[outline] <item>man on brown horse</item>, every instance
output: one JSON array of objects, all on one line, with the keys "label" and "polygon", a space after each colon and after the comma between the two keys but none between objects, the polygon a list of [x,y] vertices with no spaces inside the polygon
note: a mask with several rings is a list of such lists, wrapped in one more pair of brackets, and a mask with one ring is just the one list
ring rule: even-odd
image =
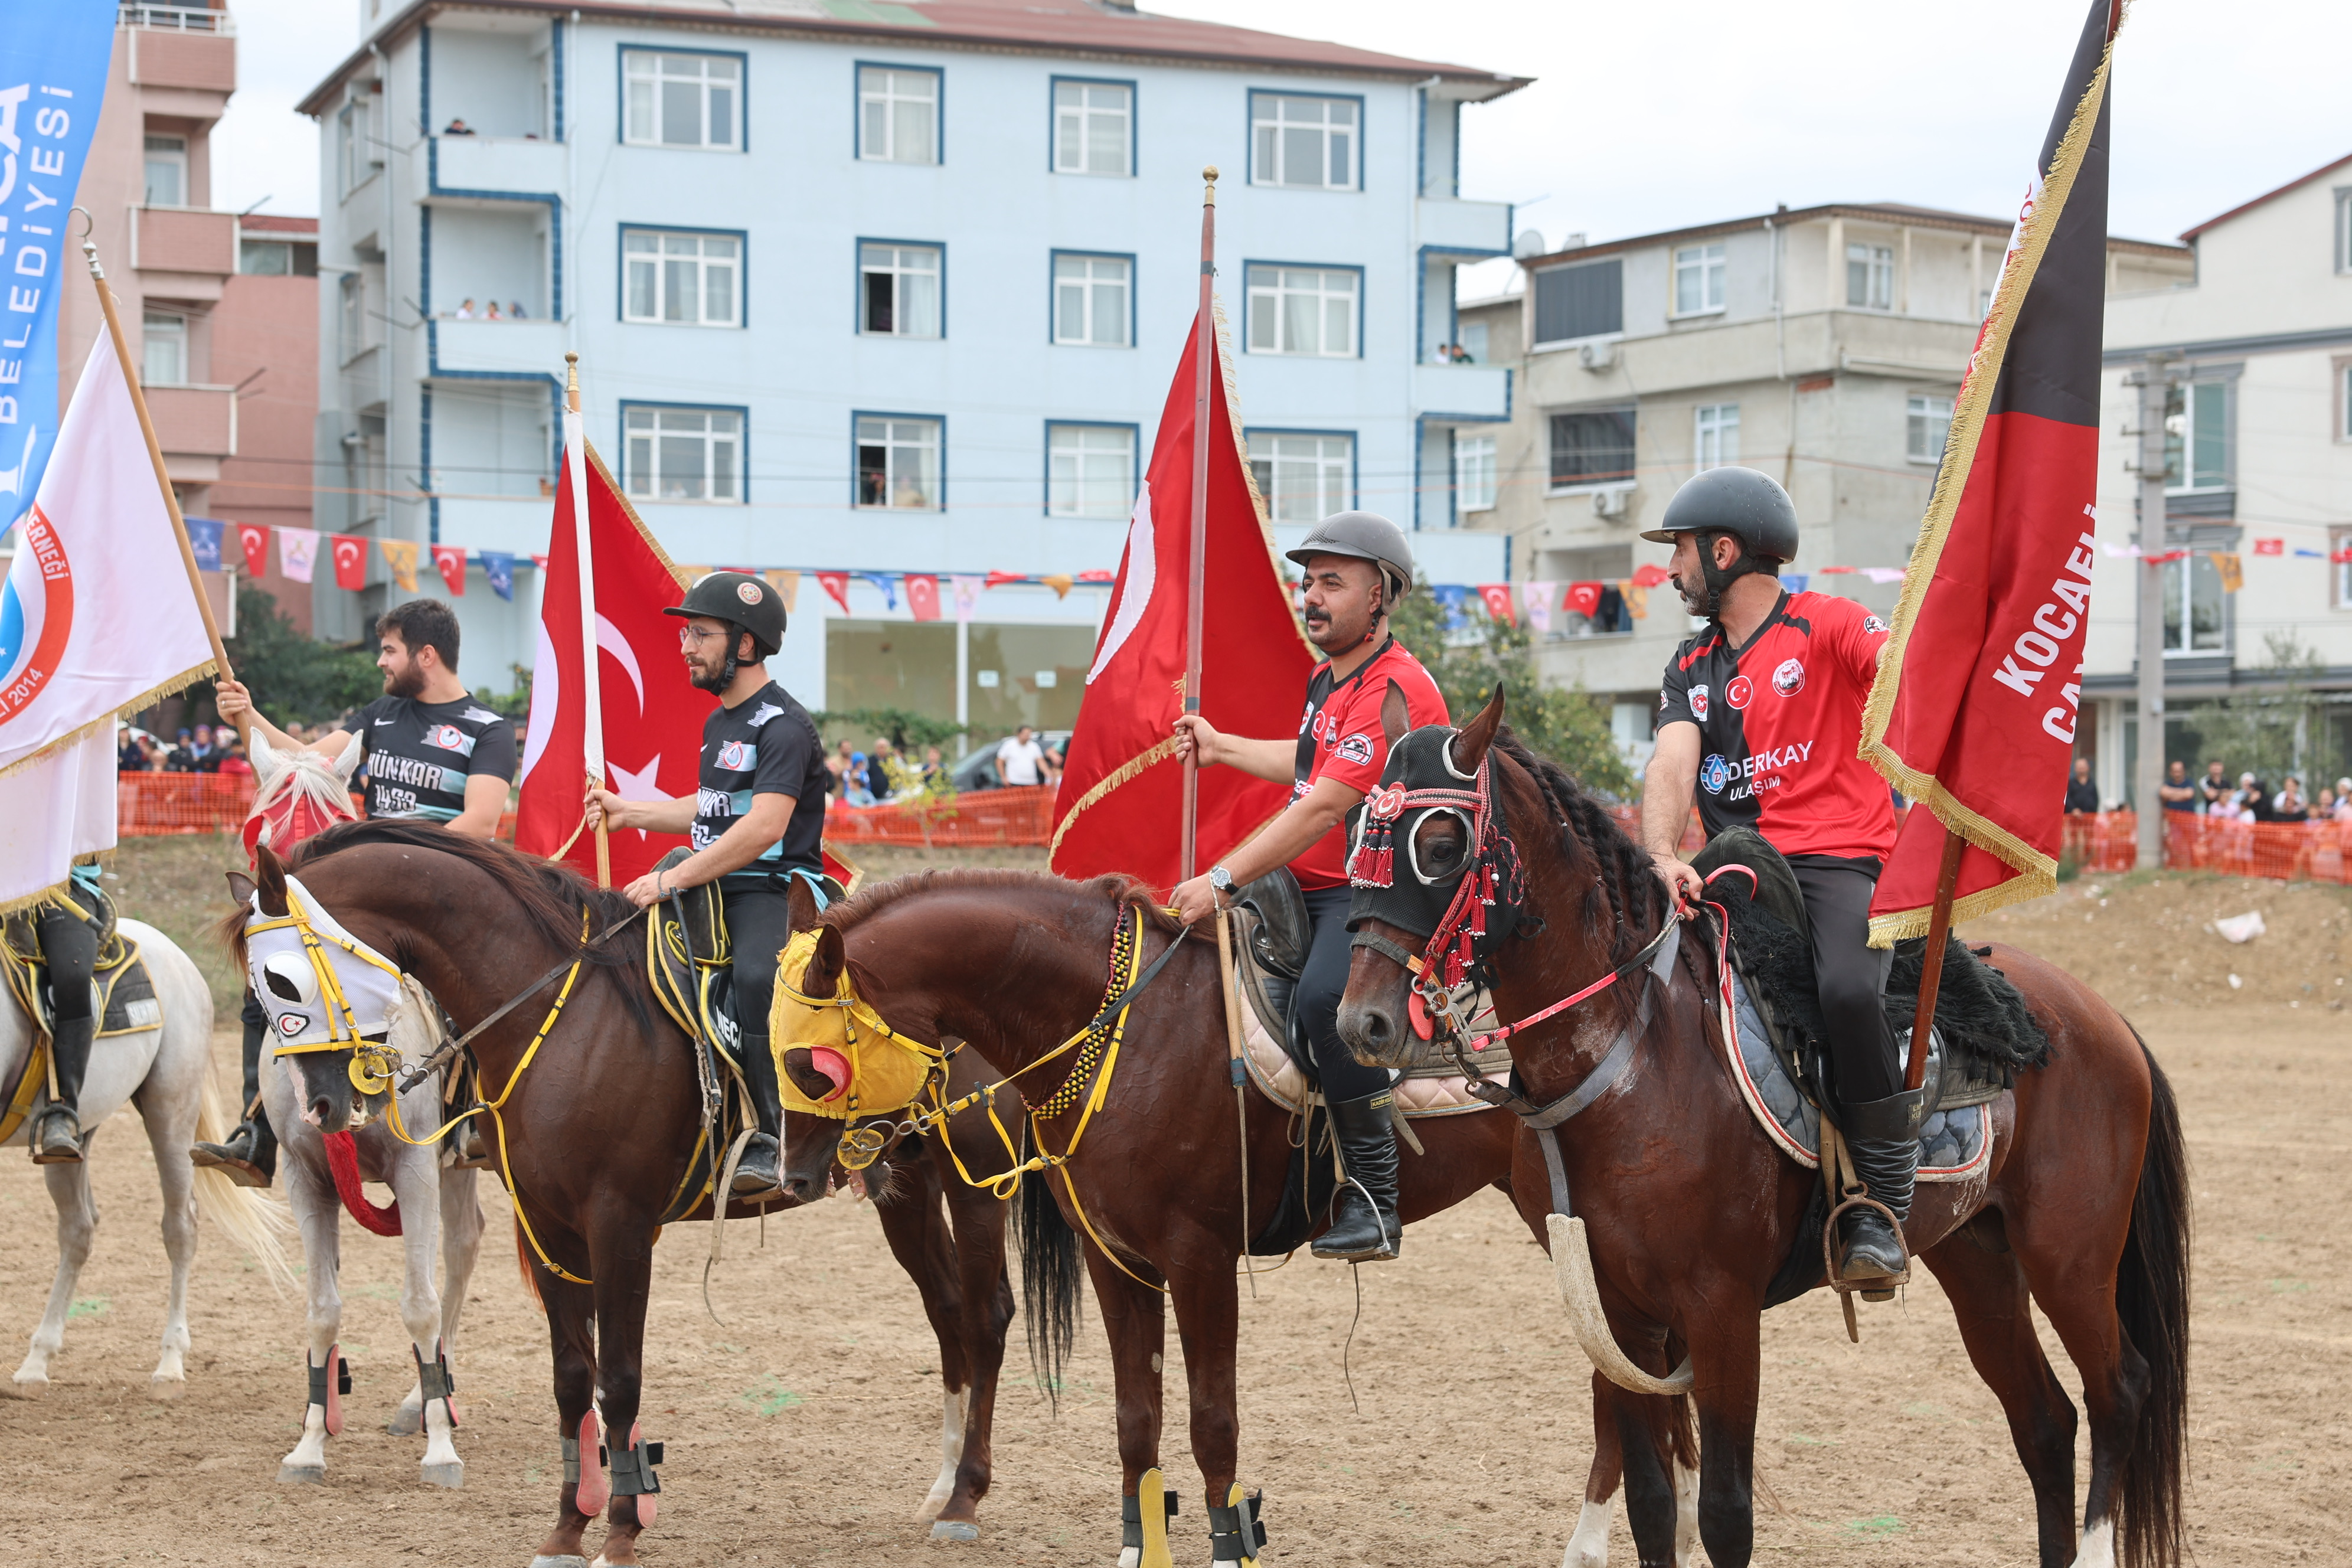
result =
[{"label": "man on brown horse", "polygon": [[[511,721],[476,700],[458,677],[459,626],[451,606],[435,599],[415,599],[394,605],[375,622],[384,694],[354,711],[345,723],[309,747],[264,718],[241,682],[219,682],[215,708],[227,725],[239,731],[248,724],[280,751],[311,750],[331,760],[357,743],[368,779],[365,811],[371,819],[415,818],[444,824],[450,831],[485,839],[495,837],[518,763]],[[268,1026],[266,1015],[249,988],[242,1008],[246,1116],[225,1143],[196,1143],[190,1157],[197,1166],[220,1166],[239,1184],[268,1186],[274,1174],[278,1142],[259,1103],[260,1048]],[[473,1157],[481,1152],[469,1127],[463,1148]]]},{"label": "man on brown horse", "polygon": [[1388,1072],[1358,1061],[1339,1036],[1335,1019],[1350,966],[1347,818],[1379,784],[1388,751],[1380,709],[1391,682],[1402,690],[1413,727],[1448,721],[1444,698],[1421,663],[1388,632],[1388,612],[1412,588],[1413,566],[1406,537],[1393,521],[1368,511],[1347,511],[1324,520],[1287,558],[1306,569],[1301,612],[1309,637],[1328,661],[1311,679],[1297,741],[1225,736],[1196,714],[1176,720],[1177,754],[1197,750],[1202,765],[1225,763],[1294,789],[1289,807],[1210,872],[1178,886],[1171,899],[1187,923],[1212,914],[1241,886],[1288,865],[1299,883],[1313,925],[1312,941],[1291,1006],[1313,1052],[1321,1093],[1329,1110],[1346,1179],[1334,1202],[1331,1226],[1312,1244],[1316,1256],[1358,1262],[1398,1256],[1397,1164]]},{"label": "man on brown horse", "polygon": [[697,798],[629,801],[604,789],[590,792],[591,826],[599,815],[614,826],[689,836],[694,852],[681,863],[640,876],[625,891],[641,908],[680,889],[719,882],[728,931],[743,1069],[753,1094],[759,1123],[739,1163],[730,1191],[748,1196],[778,1190],[782,1109],[767,1025],[778,957],[791,936],[790,883],[796,876],[822,888],[821,842],[830,779],[820,736],[805,708],[768,678],[764,661],[779,650],[788,624],[784,605],[773,588],[750,574],[721,572],[705,575],[668,614],[685,618],[679,643],[694,685],[720,698],[706,721]]},{"label": "man on brown horse", "polygon": [[[1834,1079],[1835,1121],[1871,1196],[1907,1219],[1913,1190],[1924,1092],[1902,1090],[1903,1063],[1882,1003],[1892,952],[1868,948],[1868,905],[1895,831],[1889,787],[1857,753],[1861,717],[1889,628],[1852,600],[1814,593],[1787,594],[1776,575],[1798,547],[1796,510],[1782,487],[1758,471],[1735,467],[1709,469],[1682,486],[1649,540],[1674,544],[1674,584],[1689,612],[1710,624],[1681,645],[1664,672],[1655,751],[1646,771],[1643,804],[1643,842],[1679,901],[1694,908],[1703,883],[1677,849],[1695,794],[1709,837],[1735,825],[1754,827],[1786,858],[1803,893]],[[1903,1243],[1876,1209],[1855,1206],[1843,1223],[1840,1276],[1852,1281],[1895,1276],[1906,1267]]]}]

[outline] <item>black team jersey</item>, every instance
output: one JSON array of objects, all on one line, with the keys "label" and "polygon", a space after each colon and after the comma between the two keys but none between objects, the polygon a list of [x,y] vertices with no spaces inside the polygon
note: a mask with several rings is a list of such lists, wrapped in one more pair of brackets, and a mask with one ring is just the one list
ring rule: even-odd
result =
[{"label": "black team jersey", "polygon": [[832,782],[816,726],[803,707],[772,680],[733,709],[721,704],[707,717],[699,767],[697,811],[690,829],[692,847],[698,852],[714,843],[751,809],[754,795],[773,794],[794,797],[794,808],[780,840],[764,846],[759,858],[721,879],[722,888],[765,881],[769,874],[796,868],[821,869],[821,844],[827,797]]},{"label": "black team jersey", "polygon": [[512,721],[478,703],[470,695],[448,702],[428,703],[387,694],[362,707],[349,724],[363,752],[367,815],[372,818],[420,818],[446,824],[463,813],[467,780],[475,775],[491,775],[510,783],[518,767]]}]

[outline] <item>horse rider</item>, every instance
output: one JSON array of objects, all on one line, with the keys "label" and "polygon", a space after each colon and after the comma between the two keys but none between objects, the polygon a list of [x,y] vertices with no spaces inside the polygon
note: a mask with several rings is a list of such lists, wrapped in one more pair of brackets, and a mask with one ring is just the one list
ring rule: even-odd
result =
[{"label": "horse rider", "polygon": [[[453,609],[440,600],[419,598],[395,605],[374,623],[384,691],[308,749],[331,760],[359,743],[367,777],[364,813],[371,819],[407,818],[437,822],[455,833],[487,839],[495,838],[518,763],[512,721],[477,701],[457,676],[460,632]],[[197,1143],[190,1152],[195,1165],[222,1167],[243,1184],[267,1185],[274,1173],[278,1141],[259,1103],[260,1053],[268,1020],[248,987],[242,1012],[246,1117],[225,1143]],[[224,721],[240,730],[249,725],[278,749],[292,752],[306,746],[261,715],[243,684],[224,680],[216,688],[215,707]],[[478,1156],[478,1141],[469,1139],[466,1152]]]},{"label": "horse rider", "polygon": [[79,1120],[79,1099],[99,1026],[94,976],[104,932],[114,924],[114,908],[100,885],[100,870],[92,856],[72,864],[68,880],[31,907],[7,918],[14,946],[24,952],[23,935],[27,929],[47,969],[50,991],[49,1036],[55,1092],[37,1113],[28,1132],[28,1145],[34,1163],[71,1163],[82,1161],[83,1131]]},{"label": "horse rider", "polygon": [[[1903,1090],[1904,1063],[1882,1004],[1893,951],[1868,947],[1870,899],[1896,833],[1889,785],[1857,753],[1863,712],[1889,631],[1886,623],[1849,598],[1782,589],[1777,572],[1798,550],[1798,515],[1786,490],[1764,473],[1728,466],[1703,472],[1680,488],[1647,540],[1672,544],[1674,585],[1690,614],[1708,624],[1680,645],[1664,671],[1654,752],[1645,773],[1642,816],[1643,844],[1688,918],[1704,889],[1699,874],[1677,851],[1695,794],[1709,837],[1738,825],[1756,829],[1788,862],[1803,894],[1833,1078],[1834,1120],[1871,1197],[1907,1219],[1916,1173],[1924,1092]],[[1841,1222],[1840,1278],[1859,1282],[1900,1274],[1906,1258],[1900,1238],[1877,1210],[1856,1206]]]},{"label": "horse rider", "polygon": [[769,678],[764,662],[782,647],[787,612],[776,590],[755,575],[720,571],[703,577],[668,614],[685,618],[678,637],[692,683],[720,700],[705,722],[697,798],[635,801],[601,789],[590,793],[591,826],[600,815],[614,826],[689,836],[692,854],[676,866],[649,872],[629,884],[625,894],[641,908],[680,889],[718,882],[727,927],[744,1074],[752,1091],[759,1128],[740,1157],[730,1192],[753,1196],[780,1189],[781,1105],[768,1022],[778,958],[791,936],[789,892],[794,876],[817,883],[822,877],[821,843],[831,777],[816,725],[803,705]]},{"label": "horse rider", "polygon": [[1387,1070],[1358,1062],[1340,1038],[1335,1023],[1350,962],[1348,817],[1381,780],[1388,748],[1381,714],[1390,682],[1402,689],[1412,728],[1448,722],[1444,700],[1426,669],[1390,632],[1389,615],[1413,585],[1413,563],[1404,531],[1384,516],[1352,510],[1326,518],[1287,558],[1305,569],[1301,608],[1307,637],[1328,659],[1310,679],[1297,739],[1251,739],[1223,734],[1196,713],[1175,721],[1176,754],[1197,753],[1202,765],[1225,764],[1292,788],[1292,801],[1283,813],[1205,874],[1177,886],[1171,900],[1188,924],[1228,906],[1234,889],[1288,865],[1299,884],[1312,923],[1312,942],[1291,1004],[1308,1040],[1347,1178],[1336,1194],[1329,1228],[1312,1244],[1317,1257],[1353,1261],[1393,1259],[1401,1248],[1391,1082]]}]

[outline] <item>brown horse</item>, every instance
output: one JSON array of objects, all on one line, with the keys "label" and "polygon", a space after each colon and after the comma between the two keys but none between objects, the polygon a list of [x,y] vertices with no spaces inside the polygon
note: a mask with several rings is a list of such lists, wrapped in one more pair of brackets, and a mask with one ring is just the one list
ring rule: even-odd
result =
[{"label": "brown horse", "polygon": [[[1952,1301],[1972,1363],[2001,1402],[2035,1494],[2042,1563],[2162,1565],[2180,1560],[2189,1215],[2181,1132],[2170,1087],[2131,1026],[2091,990],[2029,952],[1997,945],[1991,954],[2052,1041],[2048,1066],[2024,1074],[1993,1107],[1994,1152],[1982,1182],[1920,1187],[1905,1232]],[[1730,1079],[1713,992],[1711,942],[1686,940],[1630,1062],[1559,1136],[1575,1210],[1584,1222],[1609,1330],[1639,1366],[1660,1374],[1668,1334],[1687,1344],[1700,1439],[1699,1535],[1716,1568],[1746,1565],[1752,1552],[1751,1463],[1759,1374],[1759,1322],[1768,1288],[1795,1243],[1814,1176],[1774,1152]],[[1562,771],[1500,734],[1500,693],[1467,728],[1404,731],[1401,701],[1393,704],[1385,784],[1459,789],[1487,763],[1503,822],[1525,871],[1524,922],[1479,938],[1500,1016],[1523,1019],[1592,984],[1638,952],[1674,914],[1651,864]],[[1359,946],[1339,1022],[1362,1058],[1401,1065],[1415,1053],[1405,1026],[1411,975],[1380,947],[1419,949],[1435,919],[1415,932],[1395,905],[1358,891]],[[1538,1104],[1584,1089],[1636,1010],[1639,986],[1624,985],[1513,1037],[1521,1090]],[[1394,831],[1411,837],[1414,867],[1439,870],[1424,892],[1441,907],[1465,875],[1497,858],[1454,810],[1406,808]],[[1672,1493],[1645,1444],[1625,1443],[1628,1512],[1643,1564],[1671,1563]],[[2078,1541],[2073,1515],[2074,1411],[2040,1347],[2029,1306],[2040,1304],[2083,1375],[2092,1429],[2092,1479]],[[1549,1183],[1523,1149],[1516,1201],[1539,1241],[1550,1235]],[[1607,1389],[1627,1436],[1659,1400]]]},{"label": "brown horse", "polygon": [[[555,1527],[538,1546],[536,1568],[583,1568],[583,1533],[606,1494],[597,1450],[596,1405],[614,1461],[609,1530],[597,1561],[613,1565],[637,1563],[636,1538],[654,1520],[656,1489],[621,1490],[652,1475],[639,1429],[642,1349],[654,1236],[687,1178],[699,1128],[701,1096],[692,1043],[656,1004],[644,971],[638,927],[583,948],[583,931],[600,932],[634,913],[621,894],[593,889],[564,868],[428,825],[394,821],[341,825],[302,843],[288,863],[262,846],[249,887],[265,915],[285,915],[289,868],[347,931],[422,983],[462,1032],[513,999],[527,998],[471,1043],[486,1096],[504,1095],[505,1151],[517,1218],[528,1227],[534,1282],[550,1321],[560,1435],[568,1448]],[[352,1115],[349,1049],[300,1056],[302,1097],[330,1131]],[[921,1204],[879,1206],[898,1256],[928,1260],[917,1278],[930,1309],[941,1292]],[[942,1331],[942,1368],[961,1351]],[[547,1037],[528,1071],[520,1066],[542,1030]],[[816,914],[796,899],[796,925]],[[709,1217],[708,1198],[681,1217]],[[562,972],[575,957],[581,965],[568,987]]]},{"label": "brown horse", "polygon": [[[1061,1113],[1039,1119],[1034,1146],[1068,1160],[1024,1182],[1024,1269],[1034,1325],[1066,1332],[1076,1299],[1075,1256],[1081,1250],[1113,1349],[1122,1490],[1129,1499],[1160,1462],[1165,1304],[1174,1304],[1191,1390],[1192,1447],[1213,1509],[1234,1507],[1236,1437],[1237,1264],[1244,1242],[1274,1218],[1290,1156],[1288,1113],[1247,1088],[1249,1213],[1241,1208],[1243,1168],[1214,941],[1193,937],[1134,1000],[1119,1053]],[[1045,1104],[1071,1076],[1071,1057],[1039,1060],[1087,1024],[1103,1002],[1114,928],[1145,911],[1138,968],[1153,962],[1181,932],[1140,884],[1117,876],[1083,883],[1018,871],[961,870],[914,874],[859,893],[820,917],[818,944],[800,985],[804,994],[829,995],[845,968],[856,992],[897,1031],[934,1045],[954,1036],[1018,1089],[1003,1092],[1000,1113],[1015,1125],[1022,1104]],[[1489,1184],[1507,1187],[1517,1126],[1507,1117],[1479,1113],[1416,1122],[1425,1152],[1401,1162],[1401,1212],[1407,1222],[1438,1213]],[[956,1149],[970,1155],[1002,1147],[958,1132]],[[1081,1141],[1070,1150],[1087,1100],[1099,1098]]]}]

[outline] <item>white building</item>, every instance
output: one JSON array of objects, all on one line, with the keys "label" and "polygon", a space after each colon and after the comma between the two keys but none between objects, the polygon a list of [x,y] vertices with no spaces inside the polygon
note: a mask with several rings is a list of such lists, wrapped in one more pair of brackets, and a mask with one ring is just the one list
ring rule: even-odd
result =
[{"label": "white building", "polygon": [[[526,554],[547,549],[563,353],[580,353],[590,437],[674,559],[719,566],[1066,574],[1116,568],[1129,506],[1195,302],[1202,165],[1220,166],[1217,258],[1248,443],[1281,536],[1349,504],[1409,518],[1425,453],[1443,468],[1454,421],[1502,418],[1511,395],[1505,369],[1421,363],[1452,332],[1454,265],[1507,248],[1508,207],[1457,197],[1459,109],[1523,86],[1519,78],[1139,13],[1119,0],[1070,0],[1057,9],[998,0],[666,0],[657,5],[363,0],[365,42],[303,100],[323,140],[320,527]],[[915,624],[856,578],[845,616],[804,578],[778,675],[814,707],[898,706],[961,718],[989,734],[1022,719],[1060,728],[1074,715],[1105,591],[991,590],[975,625]],[[537,574],[523,573],[511,607],[489,596],[478,569],[461,602],[467,679],[500,689],[533,647]],[[1459,583],[1500,575],[1499,539],[1429,535],[1423,571]],[[386,594],[320,587],[319,626],[353,635]]]}]

